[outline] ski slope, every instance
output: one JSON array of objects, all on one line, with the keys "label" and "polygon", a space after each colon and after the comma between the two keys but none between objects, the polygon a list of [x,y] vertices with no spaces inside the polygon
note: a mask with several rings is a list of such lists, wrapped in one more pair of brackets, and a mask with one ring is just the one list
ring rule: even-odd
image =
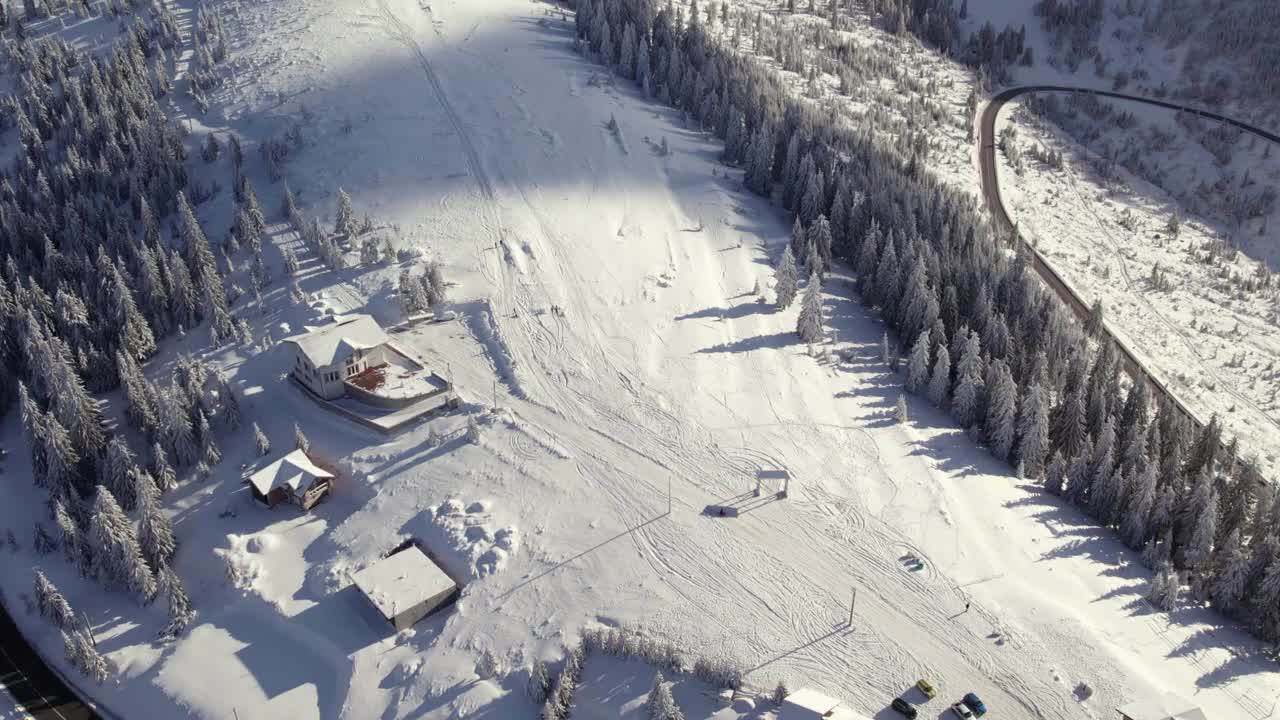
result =
[{"label": "ski slope", "polygon": [[[941,690],[925,716],[972,690],[1001,718],[1111,718],[1118,704],[1164,689],[1191,696],[1214,718],[1267,717],[1280,682],[1251,640],[1204,611],[1152,612],[1142,600],[1149,574],[1132,553],[1064,504],[1017,480],[922,400],[909,397],[910,423],[891,419],[902,381],[878,360],[882,326],[856,303],[840,270],[829,277],[825,301],[832,358],[810,351],[794,336],[795,312],[760,303],[752,286],[767,284],[790,223],[717,161],[721,148],[570,50],[570,27],[527,0],[334,0],[324,3],[271,1],[239,6],[236,81],[217,96],[207,126],[261,134],[277,130],[292,102],[304,102],[318,115],[313,146],[285,170],[310,214],[322,214],[338,184],[364,209],[400,228],[401,239],[443,260],[460,322],[422,326],[396,336],[396,343],[449,370],[473,411],[497,403],[476,445],[461,440],[462,415],[440,419],[388,440],[316,411],[281,377],[290,359],[278,343],[254,355],[213,354],[247,396],[248,414],[284,449],[295,421],[349,476],[311,517],[253,507],[238,488],[237,464],[250,458],[249,434],[221,439],[227,458],[209,482],[188,480],[172,499],[182,546],[177,562],[201,613],[186,636],[168,647],[150,643],[164,613],[78,583],[70,567],[49,574],[96,621],[101,647],[120,670],[118,684],[88,690],[123,717],[152,713],[164,704],[198,717],[529,717],[522,670],[535,657],[551,657],[587,622],[643,627],[698,655],[728,655],[748,669],[747,685],[766,692],[781,678],[823,690],[880,719],[890,699],[926,676]],[[368,619],[348,575],[413,534],[470,580],[456,608],[395,636]],[[322,311],[366,310],[390,325],[397,268],[308,274],[312,306],[289,306],[287,287],[272,289],[272,313],[252,317],[259,337],[282,338]],[[746,498],[761,469],[786,470],[793,478],[790,498],[774,501]],[[38,617],[16,618],[54,658],[61,641]],[[13,502],[0,509],[0,521],[31,537],[27,510]],[[2,553],[3,577],[30,577],[31,555]],[[475,665],[486,649],[502,658],[509,675],[481,679]],[[517,531],[520,549],[508,556],[489,548],[498,529]],[[749,507],[736,519],[703,516],[707,504]],[[452,436],[438,449],[423,445],[431,426]],[[18,422],[11,417],[5,438],[17,442]],[[355,120],[351,136],[337,129],[346,116]],[[28,461],[14,452],[9,473]]]}]

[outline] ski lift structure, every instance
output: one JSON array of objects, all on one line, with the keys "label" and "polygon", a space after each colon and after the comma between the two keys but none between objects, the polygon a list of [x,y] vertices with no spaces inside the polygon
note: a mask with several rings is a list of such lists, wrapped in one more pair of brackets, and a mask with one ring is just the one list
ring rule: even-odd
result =
[{"label": "ski lift structure", "polygon": [[766,480],[776,487],[777,482],[781,482],[782,488],[776,491],[776,496],[779,500],[787,498],[789,493],[790,473],[784,469],[758,469],[756,475],[756,485],[753,493],[755,497],[761,497],[763,493]]}]

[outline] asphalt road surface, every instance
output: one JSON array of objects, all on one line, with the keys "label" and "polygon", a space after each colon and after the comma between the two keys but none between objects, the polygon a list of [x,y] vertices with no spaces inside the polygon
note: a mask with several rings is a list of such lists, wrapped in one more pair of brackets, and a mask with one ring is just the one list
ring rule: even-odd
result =
[{"label": "asphalt road surface", "polygon": [[26,641],[9,615],[3,604],[0,604],[0,684],[27,714],[39,720],[100,720],[99,716],[83,703],[42,660]]}]

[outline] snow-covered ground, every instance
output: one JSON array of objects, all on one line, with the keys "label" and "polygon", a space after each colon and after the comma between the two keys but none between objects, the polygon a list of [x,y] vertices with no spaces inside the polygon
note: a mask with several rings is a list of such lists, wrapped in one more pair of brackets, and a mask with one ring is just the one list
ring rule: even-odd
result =
[{"label": "snow-covered ground", "polygon": [[[1104,184],[1093,169],[1097,158],[1075,144],[1054,126],[1034,119],[1016,102],[1004,110],[997,128],[1019,119],[1019,146],[1038,145],[1064,153],[1062,169],[1054,169],[1036,160],[1024,149],[1022,175],[1013,171],[1003,152],[998,163],[1001,192],[1012,218],[1086,301],[1102,298],[1109,325],[1187,404],[1205,418],[1217,412],[1231,435],[1238,435],[1244,454],[1257,457],[1269,476],[1277,474],[1275,449],[1280,433],[1276,360],[1280,353],[1280,328],[1277,324],[1275,288],[1247,288],[1246,283],[1266,272],[1266,266],[1242,253],[1228,253],[1221,239],[1229,235],[1220,227],[1200,220],[1182,221],[1176,238],[1165,227],[1178,204],[1157,188],[1121,169],[1116,183]],[[1158,288],[1152,272],[1157,265],[1162,281]],[[1220,257],[1208,260],[1215,245]]]},{"label": "snow-covered ground", "polygon": [[4,720],[27,720],[29,717],[19,706],[16,701],[3,686],[0,686],[0,717]]},{"label": "snow-covered ground", "polygon": [[[416,326],[395,342],[447,373],[483,424],[478,444],[464,440],[465,414],[454,414],[387,439],[315,409],[283,376],[290,358],[278,341],[325,312],[367,311],[391,325],[397,267],[325,272],[309,256],[303,285],[313,302],[295,306],[281,282],[266,297],[267,314],[249,313],[263,350],[209,355],[245,396],[246,421],[258,421],[282,452],[298,421],[318,453],[342,470],[332,498],[309,515],[254,506],[240,485],[238,465],[252,456],[248,428],[218,438],[227,457],[209,480],[188,479],[167,497],[181,544],[176,563],[200,612],[186,636],[169,645],[152,642],[165,614],[84,582],[56,555],[37,561],[76,607],[89,614],[100,647],[120,672],[93,695],[123,717],[181,713],[202,717],[518,717],[532,715],[521,668],[557,653],[586,624],[642,627],[697,655],[728,656],[745,668],[748,685],[766,692],[779,680],[822,688],[870,716],[887,717],[887,701],[926,676],[941,690],[929,710],[975,690],[998,717],[1111,718],[1116,705],[1165,689],[1191,696],[1214,718],[1267,718],[1280,691],[1280,679],[1258,645],[1205,610],[1154,613],[1142,599],[1149,575],[1132,553],[1073,509],[1014,477],[926,404],[909,397],[910,423],[891,419],[902,381],[877,360],[882,326],[850,298],[843,272],[831,275],[825,300],[832,343],[852,358],[838,363],[810,353],[794,336],[795,310],[778,312],[751,293],[788,237],[789,222],[717,162],[719,147],[570,51],[570,32],[548,5],[521,0],[338,0],[324,1],[235,4],[234,80],[216,96],[203,126],[260,139],[280,133],[302,102],[311,110],[307,149],[284,170],[307,215],[325,215],[340,184],[364,211],[399,229],[399,242],[442,259],[460,321]],[[419,537],[466,586],[455,608],[393,635],[351,587],[349,576],[410,536]],[[761,469],[786,469],[793,477],[791,498],[756,505],[736,519],[703,516],[704,507],[743,497]],[[618,693],[588,681],[581,695],[629,713],[648,683],[641,670],[599,670],[592,660],[586,673],[638,673]],[[16,482],[0,522],[29,539],[39,490]],[[0,553],[0,575],[21,592],[36,561],[26,541],[18,554]],[[16,618],[50,657],[62,655],[57,632],[33,614]],[[169,342],[148,371],[162,375],[178,349],[204,353],[195,334]],[[486,649],[511,673],[481,679],[477,665]],[[11,453],[6,475],[27,476],[26,453]],[[273,211],[281,189],[261,180],[258,193]],[[14,417],[4,425],[5,446],[22,447]],[[301,247],[293,234],[274,227],[273,243]],[[857,589],[854,622],[846,626],[849,596]],[[225,195],[200,210],[215,219]]]}]

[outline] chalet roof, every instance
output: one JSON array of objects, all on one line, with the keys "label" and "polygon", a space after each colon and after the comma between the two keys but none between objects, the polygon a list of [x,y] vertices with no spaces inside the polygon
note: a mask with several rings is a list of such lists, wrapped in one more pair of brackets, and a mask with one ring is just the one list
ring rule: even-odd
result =
[{"label": "chalet roof", "polygon": [[331,366],[343,360],[355,350],[375,348],[389,342],[389,337],[371,316],[362,314],[347,316],[331,324],[286,339],[286,342],[293,343],[315,368]]},{"label": "chalet roof", "polygon": [[416,606],[427,600],[456,588],[456,583],[415,545],[410,546],[355,573],[352,577],[354,583],[370,600],[386,619],[391,620],[398,614]]},{"label": "chalet roof", "polygon": [[1188,700],[1174,693],[1166,693],[1162,696],[1134,702],[1118,708],[1119,714],[1131,720],[1206,720],[1205,713]]},{"label": "chalet roof", "polygon": [[821,718],[825,720],[864,720],[862,716],[852,710],[840,706],[840,701],[810,688],[801,688],[787,695],[778,716],[779,720],[807,720]]},{"label": "chalet roof", "polygon": [[333,475],[313,464],[301,449],[297,449],[253,473],[247,480],[260,494],[265,496],[272,490],[279,487],[285,487],[292,493],[297,493],[299,489],[308,487],[317,479],[327,478],[332,479]]}]

